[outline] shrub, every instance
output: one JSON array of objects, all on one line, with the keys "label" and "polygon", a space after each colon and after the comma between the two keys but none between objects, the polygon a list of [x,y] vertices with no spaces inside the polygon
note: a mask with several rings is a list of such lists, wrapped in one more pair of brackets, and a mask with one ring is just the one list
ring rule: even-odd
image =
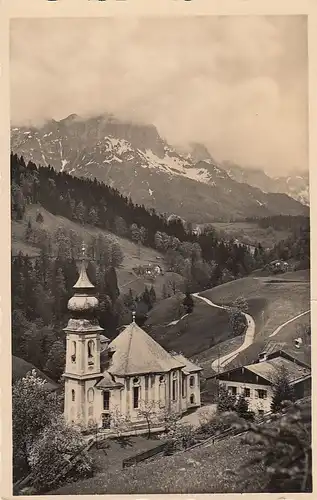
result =
[{"label": "shrub", "polygon": [[261,425],[253,424],[245,424],[244,427],[250,431],[245,438],[246,444],[251,445],[257,452],[257,457],[251,462],[256,463],[262,463],[265,468],[267,476],[267,485],[265,491],[270,492],[312,492],[312,464],[311,441],[311,408],[310,404],[303,407],[295,403],[283,410],[282,415],[273,415],[272,421]]},{"label": "shrub", "polygon": [[35,478],[33,484],[34,487],[39,490],[47,489],[58,482],[62,482],[62,479],[58,481],[58,477],[63,474],[63,470],[69,465],[72,458],[79,454],[72,469],[67,473],[65,470],[65,475],[70,476],[74,479],[80,478],[91,473],[93,464],[92,459],[84,449],[86,444],[79,430],[72,426],[68,426],[62,418],[58,418],[44,429],[32,446],[29,460],[32,472]]}]

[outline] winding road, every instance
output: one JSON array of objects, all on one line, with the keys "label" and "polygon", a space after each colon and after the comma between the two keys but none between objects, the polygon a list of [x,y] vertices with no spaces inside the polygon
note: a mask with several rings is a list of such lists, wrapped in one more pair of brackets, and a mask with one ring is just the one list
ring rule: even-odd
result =
[{"label": "winding road", "polygon": [[[246,313],[242,313],[246,317],[247,323],[247,329],[245,335],[244,340],[241,346],[234,350],[230,353],[218,358],[211,363],[211,367],[214,371],[218,372],[220,368],[224,367],[234,359],[237,355],[248,347],[254,342],[255,330],[255,324],[254,319],[250,315]],[[268,337],[273,337],[277,334],[288,324],[292,322],[310,312],[310,310],[308,310],[302,313],[301,313],[287,321],[274,330]],[[209,305],[213,307],[226,310],[230,308],[227,306],[221,306],[214,303],[211,300],[201,296],[199,293],[194,293],[193,296],[198,299],[202,300]]]},{"label": "winding road", "polygon": [[[236,357],[240,352],[244,350],[252,344],[254,340],[255,332],[255,323],[252,317],[248,313],[243,313],[247,321],[247,328],[244,339],[242,345],[230,353],[218,358],[212,362],[211,367],[216,373],[219,369],[224,367]],[[230,308],[226,306],[221,306],[214,303],[209,299],[205,297],[200,296],[199,293],[194,293],[193,296],[205,302],[210,306],[226,310]]]}]

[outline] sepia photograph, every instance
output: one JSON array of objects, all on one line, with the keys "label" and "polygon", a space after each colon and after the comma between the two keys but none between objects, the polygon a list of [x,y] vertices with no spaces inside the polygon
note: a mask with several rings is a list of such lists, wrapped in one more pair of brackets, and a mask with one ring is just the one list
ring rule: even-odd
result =
[{"label": "sepia photograph", "polygon": [[10,83],[12,442],[13,495],[61,495],[275,493],[312,493],[311,379],[310,216],[308,128],[308,24],[306,15],[197,15],[156,17],[23,17],[11,19],[9,57]]}]

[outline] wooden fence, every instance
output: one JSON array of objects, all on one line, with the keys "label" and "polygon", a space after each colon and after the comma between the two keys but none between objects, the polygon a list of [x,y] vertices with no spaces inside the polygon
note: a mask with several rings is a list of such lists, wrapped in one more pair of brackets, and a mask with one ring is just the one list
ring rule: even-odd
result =
[{"label": "wooden fence", "polygon": [[122,465],[123,469],[137,464],[162,452],[166,449],[167,445],[167,443],[165,442],[155,447],[145,451],[123,460]]}]

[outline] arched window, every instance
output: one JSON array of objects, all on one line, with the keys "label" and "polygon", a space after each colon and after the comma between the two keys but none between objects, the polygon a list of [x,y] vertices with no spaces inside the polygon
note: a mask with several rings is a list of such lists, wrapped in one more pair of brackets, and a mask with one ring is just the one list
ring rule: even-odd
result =
[{"label": "arched window", "polygon": [[74,363],[76,362],[76,342],[74,341],[72,341],[71,361]]},{"label": "arched window", "polygon": [[190,404],[195,404],[195,398],[194,394],[191,394],[190,399]]},{"label": "arched window", "polygon": [[88,388],[87,394],[87,398],[89,403],[92,403],[94,400],[94,390],[95,389],[91,388],[89,390]]},{"label": "arched window", "polygon": [[172,382],[172,400],[175,401],[177,400],[177,373],[175,370],[172,374],[173,379]]},{"label": "arched window", "polygon": [[190,386],[191,388],[195,386],[195,378],[192,374],[192,376],[190,376]]},{"label": "arched window", "polygon": [[88,343],[88,358],[92,358],[94,354],[94,342],[93,340],[89,340]]},{"label": "arched window", "polygon": [[109,410],[110,406],[110,392],[108,391],[104,391],[103,394],[103,409],[105,410]]},{"label": "arched window", "polygon": [[140,387],[138,386],[134,386],[133,389],[133,408],[135,409],[139,408],[139,403],[140,391]]},{"label": "arched window", "polygon": [[182,396],[183,398],[186,397],[186,391],[187,393],[186,389],[187,389],[186,385],[187,379],[185,375],[183,373],[182,375]]},{"label": "arched window", "polygon": [[72,399],[73,403],[75,400],[75,391],[73,388],[71,392]]}]

